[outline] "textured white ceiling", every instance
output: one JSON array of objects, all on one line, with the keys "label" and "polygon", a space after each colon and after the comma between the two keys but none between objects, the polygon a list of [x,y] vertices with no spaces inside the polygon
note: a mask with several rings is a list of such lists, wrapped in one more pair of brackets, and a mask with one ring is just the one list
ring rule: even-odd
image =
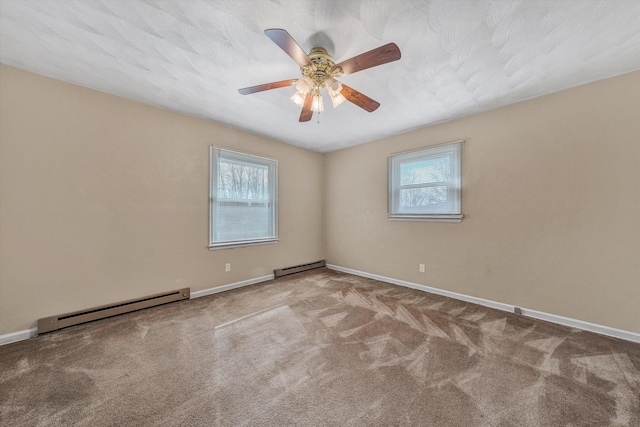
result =
[{"label": "textured white ceiling", "polygon": [[[228,125],[316,151],[327,152],[375,140],[415,128],[479,112],[619,74],[640,69],[640,0],[390,0],[280,1],[241,0],[219,1],[176,0],[0,0],[0,62],[156,106]],[[347,102],[334,110],[329,100],[325,101],[325,112],[306,123],[298,123],[300,110],[289,99],[296,89],[289,87],[243,96],[237,93],[238,88],[300,77],[299,66],[262,33],[267,28],[285,28],[306,52],[316,46],[325,47],[338,62],[392,41],[399,46],[403,57],[398,61],[339,78],[343,82],[381,103],[381,107],[371,114]]]}]

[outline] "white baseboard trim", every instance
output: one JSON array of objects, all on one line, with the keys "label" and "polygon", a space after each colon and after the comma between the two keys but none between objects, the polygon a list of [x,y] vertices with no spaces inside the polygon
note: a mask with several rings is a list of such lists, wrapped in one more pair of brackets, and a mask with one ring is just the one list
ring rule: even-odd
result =
[{"label": "white baseboard trim", "polygon": [[[274,274],[269,275],[243,281],[229,284],[218,287],[206,289],[199,291],[191,292],[190,296],[192,299],[225,291],[251,285],[274,279]],[[37,328],[33,328],[31,329],[0,335],[0,345],[2,345],[20,341],[37,336]]]},{"label": "white baseboard trim", "polygon": [[[346,273],[369,278],[393,284],[427,292],[477,304],[513,313],[516,306],[449,291],[424,285],[351,269],[330,264],[326,264],[327,268]],[[626,340],[640,343],[640,333],[628,331],[552,314],[530,309],[520,308],[522,315],[559,324],[589,331]],[[255,284],[274,279],[274,274],[269,275],[194,292],[191,293],[191,298],[197,298],[225,291]],[[0,335],[0,345],[16,342],[37,336],[37,327],[25,330]]]},{"label": "white baseboard trim", "polygon": [[[381,281],[448,297],[481,305],[513,313],[516,306],[449,291],[411,282],[400,280],[330,264],[325,267],[338,271]],[[593,323],[530,309],[517,307],[521,309],[521,314],[530,317],[605,335],[626,340],[640,343],[640,333],[633,332]]]},{"label": "white baseboard trim", "polygon": [[37,328],[32,328],[30,329],[24,330],[6,334],[0,336],[0,345],[3,345],[24,340],[37,336]]},{"label": "white baseboard trim", "polygon": [[238,288],[255,284],[274,279],[274,275],[268,275],[243,281],[220,286],[199,291],[191,292],[191,299],[226,291]]}]

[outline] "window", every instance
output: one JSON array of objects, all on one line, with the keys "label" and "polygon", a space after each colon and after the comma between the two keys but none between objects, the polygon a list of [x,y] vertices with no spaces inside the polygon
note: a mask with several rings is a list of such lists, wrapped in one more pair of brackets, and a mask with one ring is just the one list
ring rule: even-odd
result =
[{"label": "window", "polygon": [[277,161],[265,158],[217,148],[211,147],[210,155],[211,169],[210,198],[210,249],[227,248],[270,243],[277,242]]},{"label": "window", "polygon": [[461,154],[463,141],[390,156],[388,160],[388,217],[393,220],[435,221],[444,222],[460,222],[463,217],[461,213]]}]

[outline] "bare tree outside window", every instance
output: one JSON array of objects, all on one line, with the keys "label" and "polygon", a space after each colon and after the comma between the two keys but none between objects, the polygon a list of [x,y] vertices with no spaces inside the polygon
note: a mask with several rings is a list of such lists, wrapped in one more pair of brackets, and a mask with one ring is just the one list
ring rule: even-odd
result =
[{"label": "bare tree outside window", "polygon": [[221,161],[218,171],[218,198],[223,199],[262,202],[268,199],[268,168],[264,166],[249,165],[237,162],[229,161]]}]

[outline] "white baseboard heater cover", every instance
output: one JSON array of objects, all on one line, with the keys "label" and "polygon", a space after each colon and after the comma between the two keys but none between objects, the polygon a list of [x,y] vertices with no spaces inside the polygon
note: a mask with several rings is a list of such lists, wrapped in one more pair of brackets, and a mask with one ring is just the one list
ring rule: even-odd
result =
[{"label": "white baseboard heater cover", "polygon": [[138,310],[190,298],[190,288],[184,288],[182,289],[156,294],[136,299],[116,303],[87,309],[80,311],[42,318],[38,320],[38,334],[49,332],[75,325],[105,318]]},{"label": "white baseboard heater cover", "polygon": [[275,278],[305,271],[317,268],[325,267],[326,265],[325,260],[321,260],[316,262],[294,266],[274,270],[274,274]]}]

